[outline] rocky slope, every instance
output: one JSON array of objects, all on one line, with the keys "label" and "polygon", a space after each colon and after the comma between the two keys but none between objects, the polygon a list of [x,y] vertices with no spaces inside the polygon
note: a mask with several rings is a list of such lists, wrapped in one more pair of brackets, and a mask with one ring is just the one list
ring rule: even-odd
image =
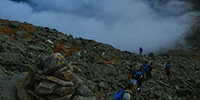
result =
[{"label": "rocky slope", "polygon": [[[28,73],[38,71],[37,66],[50,55],[57,52],[62,54],[68,63],[66,66],[69,67],[74,74],[74,78],[73,81],[75,90],[70,100],[94,100],[98,99],[111,100],[116,92],[120,89],[125,86],[128,80],[129,72],[129,65],[133,64],[136,69],[146,60],[149,62],[153,62],[153,66],[152,79],[142,83],[142,89],[140,94],[132,94],[132,99],[135,100],[198,100],[200,97],[200,68],[199,55],[194,57],[182,54],[180,50],[176,52],[168,59],[164,56],[158,56],[151,53],[144,56],[126,51],[121,51],[112,47],[111,45],[101,43],[91,40],[80,38],[74,38],[73,36],[59,32],[55,29],[51,29],[44,27],[35,26],[27,23],[22,23],[15,21],[11,21],[0,19],[0,100],[15,100],[22,99],[17,91],[17,85],[21,84],[19,80],[24,80]],[[169,80],[165,77],[164,68],[165,63],[170,60],[172,67],[172,75]],[[41,84],[50,84],[53,88],[55,84],[42,82]],[[196,55],[194,51],[192,54]],[[42,99],[48,99],[47,97]]]}]

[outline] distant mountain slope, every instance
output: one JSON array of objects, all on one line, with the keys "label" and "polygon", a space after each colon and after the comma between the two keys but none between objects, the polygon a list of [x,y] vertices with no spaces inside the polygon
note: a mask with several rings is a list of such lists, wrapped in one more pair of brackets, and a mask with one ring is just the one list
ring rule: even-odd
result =
[{"label": "distant mountain slope", "polygon": [[[0,19],[0,100],[18,100],[16,85],[16,81],[26,76],[28,72],[36,72],[36,67],[40,61],[53,53],[59,52],[63,55],[69,64],[67,65],[72,68],[73,68],[73,72],[77,75],[79,83],[76,84],[75,92],[73,96],[72,100],[83,100],[94,99],[94,96],[97,99],[111,100],[116,92],[120,89],[125,86],[128,81],[129,73],[129,65],[134,65],[134,68],[138,69],[141,64],[146,60],[153,63],[152,79],[142,83],[142,89],[140,94],[132,94],[132,99],[135,100],[182,100],[198,100],[200,92],[200,64],[199,59],[188,57],[189,54],[197,54],[194,52],[190,53],[190,51],[187,51],[188,54],[186,58],[182,56],[182,52],[178,50],[171,55],[171,58],[167,59],[165,55],[163,56],[157,56],[152,53],[144,55],[139,55],[126,51],[121,51],[107,44],[99,43],[94,40],[90,40],[81,38],[75,38],[69,34],[64,34],[60,32],[55,29],[50,29],[47,27],[41,27],[32,25],[27,23],[23,23],[16,21],[11,21]],[[167,79],[165,76],[164,67],[166,62],[171,61],[172,69],[172,75],[170,79]]]}]

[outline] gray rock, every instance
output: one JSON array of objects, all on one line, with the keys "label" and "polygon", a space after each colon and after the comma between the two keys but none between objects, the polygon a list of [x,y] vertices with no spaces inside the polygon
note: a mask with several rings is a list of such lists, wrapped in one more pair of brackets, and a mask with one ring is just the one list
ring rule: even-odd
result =
[{"label": "gray rock", "polygon": [[66,41],[67,40],[67,36],[63,35],[65,34],[60,33],[56,35],[59,37],[56,39],[61,40],[65,40]]},{"label": "gray rock", "polygon": [[27,90],[28,93],[32,95],[32,96],[36,98],[36,100],[45,100],[45,99],[39,96],[33,92],[29,90]]},{"label": "gray rock", "polygon": [[0,44],[0,53],[7,51],[6,50],[4,46],[2,45],[4,44]]},{"label": "gray rock", "polygon": [[74,100],[99,100],[95,97],[86,97],[78,95],[76,95],[71,99]]},{"label": "gray rock", "polygon": [[73,87],[74,86],[73,82],[69,81],[65,81],[55,77],[51,76],[46,76],[46,79],[61,85],[68,87]]},{"label": "gray rock", "polygon": [[44,81],[40,82],[38,86],[36,88],[35,92],[42,95],[43,94],[49,94],[53,92],[57,85],[56,84],[52,82],[51,82]]},{"label": "gray rock", "polygon": [[162,81],[158,81],[157,79],[158,84],[159,82],[160,84],[165,86],[170,87],[170,85]]},{"label": "gray rock", "polygon": [[39,57],[36,61],[37,65],[37,69],[43,69],[44,68],[44,64],[45,62],[44,57]]},{"label": "gray rock", "polygon": [[53,94],[60,96],[63,96],[71,94],[73,95],[75,90],[75,88],[73,87],[67,87],[59,86],[54,90]]},{"label": "gray rock", "polygon": [[53,54],[46,59],[44,65],[44,71],[46,75],[50,74],[58,69],[67,65],[67,63],[64,57],[59,53],[54,53],[56,54]]},{"label": "gray rock", "polygon": [[44,75],[34,74],[33,80],[36,81],[41,81],[46,79],[46,76]]},{"label": "gray rock", "polygon": [[38,46],[30,45],[28,48],[28,49],[37,51],[38,52],[50,52],[44,48]]},{"label": "gray rock", "polygon": [[10,26],[14,28],[19,28],[20,24],[20,23],[13,22],[9,24],[11,25]]},{"label": "gray rock", "polygon": [[81,85],[77,88],[75,89],[75,93],[73,94],[77,95],[86,96],[90,96],[92,94],[90,89],[84,84]]},{"label": "gray rock", "polygon": [[33,87],[34,82],[33,77],[34,77],[33,72],[29,72],[27,76],[26,77],[25,82],[24,80],[23,87],[26,89],[32,89]]},{"label": "gray rock", "polygon": [[64,80],[71,81],[74,79],[74,75],[73,72],[69,71],[71,70],[66,70],[64,71],[58,71],[54,72],[54,76],[55,76],[59,78]]},{"label": "gray rock", "polygon": [[110,88],[109,87],[107,83],[105,82],[100,82],[99,85],[99,87],[106,89]]},{"label": "gray rock", "polygon": [[38,100],[38,99],[34,97],[26,91],[23,87],[23,83],[25,79],[20,79],[18,80],[17,81],[17,92],[18,96],[20,99],[21,100]]},{"label": "gray rock", "polygon": [[93,82],[90,80],[89,80],[84,83],[92,90],[96,87],[97,83]]},{"label": "gray rock", "polygon": [[81,79],[75,74],[74,75],[74,80],[73,81],[75,85],[75,87],[78,87],[82,84],[84,84],[84,81]]},{"label": "gray rock", "polygon": [[49,95],[47,96],[48,100],[70,100],[70,99],[72,96],[72,94],[68,95],[66,95],[62,97],[54,95]]}]

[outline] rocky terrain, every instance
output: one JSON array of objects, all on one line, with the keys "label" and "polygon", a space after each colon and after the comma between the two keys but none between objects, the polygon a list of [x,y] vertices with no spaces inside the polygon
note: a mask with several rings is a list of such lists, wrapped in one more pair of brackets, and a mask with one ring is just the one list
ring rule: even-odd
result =
[{"label": "rocky terrain", "polygon": [[[69,34],[64,34],[54,29],[50,29],[47,27],[41,27],[15,21],[11,21],[0,19],[0,100],[75,100],[111,100],[117,91],[125,86],[128,80],[129,72],[129,65],[133,65],[136,69],[146,60],[153,63],[152,79],[142,82],[142,89],[140,93],[132,94],[132,100],[200,100],[200,57],[198,53],[194,51],[190,51],[178,50],[172,54],[168,60],[164,54],[164,56],[151,53],[144,55],[140,55],[126,51],[121,51],[112,47],[111,45],[100,43],[95,41],[81,38],[75,38]],[[167,61],[171,61],[172,69],[172,74],[169,79],[165,77],[164,66]],[[55,61],[52,54],[53,54],[62,61]],[[198,41],[197,36],[194,40]]]}]

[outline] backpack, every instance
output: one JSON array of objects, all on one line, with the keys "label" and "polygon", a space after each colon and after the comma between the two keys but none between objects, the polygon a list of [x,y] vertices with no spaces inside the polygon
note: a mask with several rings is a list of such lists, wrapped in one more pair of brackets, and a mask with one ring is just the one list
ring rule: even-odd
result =
[{"label": "backpack", "polygon": [[137,80],[142,80],[142,76],[140,71],[140,74],[138,71],[136,75],[137,79],[136,77]]},{"label": "backpack", "polygon": [[122,100],[124,92],[124,89],[120,89],[116,94],[115,93],[114,100]]},{"label": "backpack", "polygon": [[145,63],[143,63],[143,69],[144,69],[147,74],[148,72],[148,65]]},{"label": "backpack", "polygon": [[170,71],[171,66],[168,64],[165,66],[165,71],[168,71],[166,72]]}]

